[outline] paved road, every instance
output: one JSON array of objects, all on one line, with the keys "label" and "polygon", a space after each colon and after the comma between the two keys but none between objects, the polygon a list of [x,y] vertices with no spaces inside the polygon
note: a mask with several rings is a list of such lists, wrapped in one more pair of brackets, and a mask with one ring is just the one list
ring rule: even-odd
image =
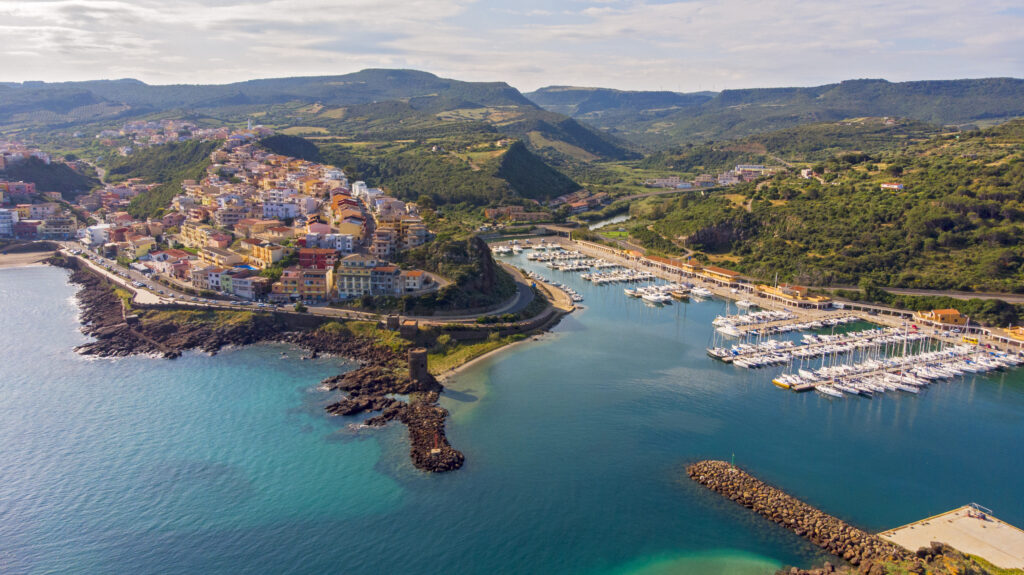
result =
[{"label": "paved road", "polygon": [[1011,303],[1024,303],[1024,295],[1017,294],[983,293],[948,291],[885,287],[884,290],[895,294],[922,296],[945,296],[963,300],[976,299],[999,299]]},{"label": "paved road", "polygon": [[[248,302],[232,300],[194,301],[191,296],[156,282],[152,279],[136,271],[123,268],[114,261],[91,254],[82,253],[78,258],[84,261],[94,270],[136,294],[134,300],[143,305],[175,304],[206,308],[229,309],[260,309]],[[450,316],[402,316],[429,324],[441,324],[455,322],[474,321],[482,315],[499,315],[518,312],[524,309],[532,302],[534,295],[528,280],[513,266],[502,264],[512,276],[517,285],[517,291],[514,297],[495,310],[481,313]],[[307,308],[310,314],[345,319],[355,319],[373,321],[377,320],[381,314],[328,307],[324,305],[309,305]],[[64,242],[65,252],[81,249],[73,242]],[[142,288],[132,285],[136,281],[144,284]],[[281,308],[287,310],[290,306]]]}]

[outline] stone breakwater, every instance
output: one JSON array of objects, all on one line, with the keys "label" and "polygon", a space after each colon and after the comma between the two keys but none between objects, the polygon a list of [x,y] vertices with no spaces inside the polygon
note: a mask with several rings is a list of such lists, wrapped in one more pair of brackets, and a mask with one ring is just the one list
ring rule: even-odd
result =
[{"label": "stone breakwater", "polygon": [[687,467],[687,473],[693,480],[741,505],[790,530],[830,553],[860,567],[859,571],[866,573],[884,573],[881,562],[911,560],[914,556],[905,550],[876,536],[854,527],[807,504],[723,461],[708,460],[695,463]]}]

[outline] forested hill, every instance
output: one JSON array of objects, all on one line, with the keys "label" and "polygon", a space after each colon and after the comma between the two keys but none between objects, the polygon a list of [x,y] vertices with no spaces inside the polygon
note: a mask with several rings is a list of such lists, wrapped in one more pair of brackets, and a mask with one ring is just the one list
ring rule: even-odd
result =
[{"label": "forested hill", "polygon": [[1009,78],[981,79],[892,83],[884,80],[852,80],[815,87],[725,90],[712,96],[707,93],[673,95],[662,92],[623,92],[595,89],[544,88],[526,96],[548,109],[563,112],[636,142],[657,147],[681,143],[738,138],[807,123],[824,122],[868,116],[896,116],[939,125],[956,124],[992,123],[1024,115],[1024,80]]},{"label": "forested hill", "polygon": [[77,172],[66,164],[59,162],[46,163],[36,158],[30,158],[21,162],[10,165],[6,170],[0,170],[0,179],[14,181],[23,181],[35,183],[37,192],[59,192],[64,199],[71,200],[80,195],[88,192],[101,184],[95,177]]},{"label": "forested hill", "polygon": [[[489,142],[455,145],[450,148],[413,142],[392,142],[367,145],[326,144],[320,147],[320,154],[324,161],[343,168],[350,177],[362,179],[372,186],[382,186],[403,199],[440,204],[464,203],[475,206],[526,199],[545,200],[580,189],[576,182],[549,166],[519,141],[505,147]],[[288,149],[280,146],[284,140],[271,141],[267,147],[275,151]],[[295,149],[294,142],[287,147]]]},{"label": "forested hill", "polygon": [[144,183],[158,183],[159,185],[133,198],[127,210],[132,215],[139,218],[144,218],[158,215],[169,205],[172,198],[181,192],[181,181],[188,179],[201,179],[210,163],[210,155],[221,143],[213,141],[207,142],[194,140],[180,143],[171,143],[140,150],[126,157],[113,159],[108,166],[106,177],[107,182],[117,182],[139,177]]},{"label": "forested hill", "polygon": [[[1019,292],[1024,289],[1024,121],[1015,121],[987,130],[945,135],[897,151],[843,154],[813,165],[824,181],[802,179],[794,173],[708,195],[648,200],[633,207],[635,233],[642,241],[666,251],[682,251],[683,246],[710,254],[712,260],[735,266],[753,277],[819,285],[856,285],[867,280],[882,286],[957,290]],[[902,184],[903,190],[881,189],[882,184]]]}]

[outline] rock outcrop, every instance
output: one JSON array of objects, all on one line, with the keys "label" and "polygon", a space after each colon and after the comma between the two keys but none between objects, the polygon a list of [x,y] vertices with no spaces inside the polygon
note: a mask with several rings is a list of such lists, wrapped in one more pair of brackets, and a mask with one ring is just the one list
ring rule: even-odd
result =
[{"label": "rock outcrop", "polygon": [[[328,414],[345,416],[380,412],[366,421],[366,425],[379,426],[396,419],[408,426],[411,443],[411,460],[416,467],[428,471],[447,471],[458,469],[464,462],[464,455],[451,447],[445,436],[444,427],[447,411],[436,404],[443,386],[430,374],[413,380],[401,366],[404,359],[402,355],[370,338],[322,330],[291,330],[285,322],[271,314],[250,314],[246,321],[215,322],[211,321],[180,321],[171,316],[165,319],[144,316],[141,321],[128,321],[123,302],[106,279],[90,271],[81,269],[75,259],[53,258],[50,263],[73,270],[69,279],[81,287],[78,294],[83,332],[95,339],[76,348],[79,353],[104,357],[115,357],[144,354],[175,358],[185,351],[195,349],[213,353],[229,345],[241,346],[263,342],[289,343],[310,350],[311,355],[332,354],[359,361],[360,367],[322,381],[329,390],[344,392],[346,396],[326,407]],[[410,395],[410,402],[395,399],[390,395]]]}]

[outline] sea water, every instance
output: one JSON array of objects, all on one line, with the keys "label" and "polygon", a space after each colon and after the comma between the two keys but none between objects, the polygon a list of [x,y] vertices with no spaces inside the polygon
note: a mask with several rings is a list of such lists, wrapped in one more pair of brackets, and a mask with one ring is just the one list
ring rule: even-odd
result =
[{"label": "sea water", "polygon": [[574,274],[551,271],[518,257],[514,261],[572,285],[586,297],[585,305],[539,341],[524,343],[473,366],[450,383],[442,402],[452,412],[447,435],[468,459],[463,470],[434,476],[411,468],[405,429],[396,423],[382,430],[354,431],[347,427],[359,418],[329,418],[322,411],[333,395],[317,389],[319,380],[353,367],[339,357],[300,362],[301,352],[280,346],[255,346],[208,355],[191,352],[174,361],[152,358],[88,359],[72,350],[83,341],[66,271],[43,267],[0,270],[0,573],[707,573],[769,573],[783,564],[809,565],[823,559],[808,543],[686,479],[684,464],[702,458],[734,459],[738,465],[829,512],[870,530],[889,528],[976,500],[1005,520],[1024,525],[1024,504],[1017,491],[1024,463],[1017,455],[1024,432],[1024,379],[1019,371],[938,384],[917,396],[890,393],[874,399],[835,399],[777,389],[769,383],[774,371],[745,370],[713,361],[705,355],[711,320],[725,305],[714,301],[651,308],[622,294],[622,286],[594,287]]}]

